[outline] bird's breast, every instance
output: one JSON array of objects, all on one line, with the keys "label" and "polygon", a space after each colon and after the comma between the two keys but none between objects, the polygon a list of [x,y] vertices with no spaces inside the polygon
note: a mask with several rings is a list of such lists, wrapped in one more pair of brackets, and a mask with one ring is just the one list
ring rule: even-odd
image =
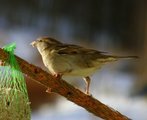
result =
[{"label": "bird's breast", "polygon": [[57,73],[65,74],[67,72],[71,71],[72,67],[71,69],[71,66],[69,62],[65,57],[57,55],[58,54],[52,54],[54,55],[50,54],[47,54],[49,55],[45,55],[47,56],[43,58],[43,61],[45,65],[49,70],[52,74],[59,74]]}]

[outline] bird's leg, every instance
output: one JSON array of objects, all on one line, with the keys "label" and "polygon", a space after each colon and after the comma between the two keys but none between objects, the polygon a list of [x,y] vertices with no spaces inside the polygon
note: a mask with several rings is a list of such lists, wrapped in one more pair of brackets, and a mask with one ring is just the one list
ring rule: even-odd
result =
[{"label": "bird's leg", "polygon": [[[60,80],[62,78],[62,74],[58,74],[58,73],[52,75],[58,80]],[[47,88],[46,92],[48,93],[52,93],[52,89],[51,88]]]},{"label": "bird's leg", "polygon": [[82,78],[85,80],[86,84],[86,89],[85,93],[88,95],[90,95],[89,91],[90,83],[91,80],[89,76]]},{"label": "bird's leg", "polygon": [[53,76],[57,79],[61,79],[62,78],[62,74],[58,73],[55,73]]}]

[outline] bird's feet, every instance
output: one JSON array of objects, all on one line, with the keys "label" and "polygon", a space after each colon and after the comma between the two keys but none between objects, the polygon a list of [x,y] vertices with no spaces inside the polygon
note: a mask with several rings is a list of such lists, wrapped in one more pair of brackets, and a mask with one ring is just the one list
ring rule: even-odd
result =
[{"label": "bird's feet", "polygon": [[87,95],[91,95],[90,94],[88,90],[85,90],[85,94]]},{"label": "bird's feet", "polygon": [[48,93],[52,93],[52,89],[48,87],[46,91]]},{"label": "bird's feet", "polygon": [[93,96],[92,95],[88,90],[85,90],[85,94],[89,96]]},{"label": "bird's feet", "polygon": [[62,78],[62,74],[58,73],[52,75],[57,79],[61,79]]}]

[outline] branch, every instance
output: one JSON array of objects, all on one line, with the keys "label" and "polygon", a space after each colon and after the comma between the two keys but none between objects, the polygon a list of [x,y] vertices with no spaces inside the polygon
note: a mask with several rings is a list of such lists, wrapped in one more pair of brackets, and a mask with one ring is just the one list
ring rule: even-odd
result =
[{"label": "branch", "polygon": [[[96,116],[97,116],[106,120],[129,120],[129,118],[128,118],[117,111],[109,107],[97,100],[91,96],[89,96],[85,94],[79,90],[75,88],[74,87],[63,80],[56,79],[51,75],[45,71],[38,67],[28,63],[28,62],[24,60],[19,57],[16,56],[16,58],[18,62],[23,73],[27,75],[30,78],[38,83],[43,85],[47,88],[50,88],[51,90],[51,92],[53,92],[57,93],[66,98],[70,101],[84,108],[88,111],[92,113]],[[8,55],[5,51],[0,48],[0,58],[3,62],[4,61],[7,59]]]}]

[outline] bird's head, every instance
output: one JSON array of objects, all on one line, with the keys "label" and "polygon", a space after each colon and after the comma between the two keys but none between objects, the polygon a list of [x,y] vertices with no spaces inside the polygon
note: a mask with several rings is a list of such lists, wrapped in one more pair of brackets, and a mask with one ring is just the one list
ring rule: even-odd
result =
[{"label": "bird's head", "polygon": [[38,39],[34,41],[30,44],[34,47],[38,47],[43,46],[41,47],[45,46],[44,47],[46,46],[50,46],[58,44],[60,44],[62,43],[53,38],[47,37],[39,37],[41,38],[36,38]]}]

